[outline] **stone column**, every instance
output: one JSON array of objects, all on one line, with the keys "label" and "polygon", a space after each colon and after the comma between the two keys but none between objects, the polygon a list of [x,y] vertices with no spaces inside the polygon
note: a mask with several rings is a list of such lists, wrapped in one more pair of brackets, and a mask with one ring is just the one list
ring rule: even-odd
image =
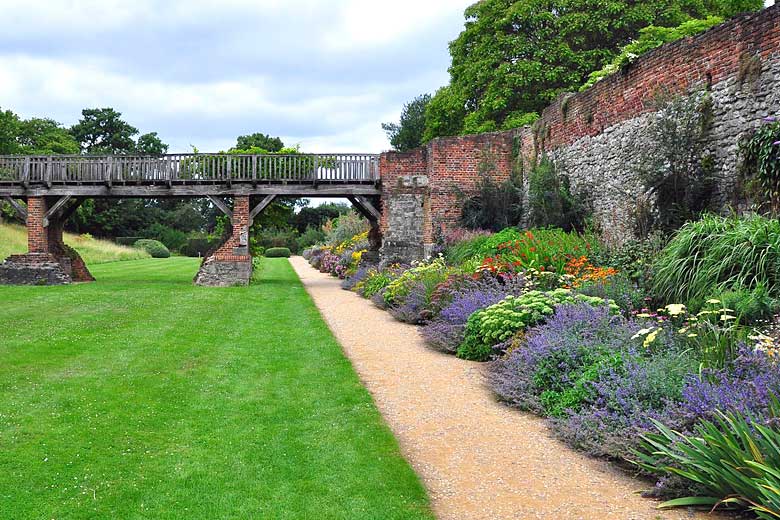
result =
[{"label": "stone column", "polygon": [[252,273],[252,258],[249,251],[249,208],[250,204],[248,196],[237,196],[234,200],[232,219],[226,238],[220,246],[205,257],[194,280],[196,285],[221,287],[241,285],[249,285]]},{"label": "stone column", "polygon": [[27,197],[28,215],[27,221],[28,241],[28,254],[11,255],[0,266],[0,284],[29,285],[56,285],[74,282],[95,281],[78,252],[63,243],[63,220],[58,216],[52,216],[49,222],[45,222],[45,216],[50,207],[50,200],[44,197]]}]

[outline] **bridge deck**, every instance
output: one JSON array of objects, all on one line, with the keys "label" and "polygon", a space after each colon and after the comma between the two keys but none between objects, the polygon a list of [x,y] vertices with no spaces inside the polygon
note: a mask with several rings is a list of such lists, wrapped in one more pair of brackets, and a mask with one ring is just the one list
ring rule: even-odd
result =
[{"label": "bridge deck", "polygon": [[378,155],[366,154],[237,155],[231,154],[171,154],[155,156],[0,156],[0,196],[20,197],[49,195],[54,196],[113,197],[192,197],[212,195],[269,195],[319,197],[379,194],[379,180]]}]

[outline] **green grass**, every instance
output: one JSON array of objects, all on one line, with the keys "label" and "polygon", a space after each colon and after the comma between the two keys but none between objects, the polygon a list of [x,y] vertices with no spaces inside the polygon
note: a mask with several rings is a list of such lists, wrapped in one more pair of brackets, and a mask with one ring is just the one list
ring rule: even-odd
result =
[{"label": "green grass", "polygon": [[98,283],[53,287],[0,287],[0,468],[0,519],[82,519],[107,518],[138,519],[432,518],[423,486],[399,453],[396,442],[286,259],[264,259],[258,285],[221,289],[194,287],[191,282],[198,265],[195,259],[175,258],[106,264],[91,267]]},{"label": "green grass", "polygon": [[[64,237],[65,243],[76,249],[88,264],[95,264],[126,260],[133,260],[149,258],[149,254],[142,250],[119,245],[109,241],[94,239],[66,233]],[[21,254],[27,252],[27,236],[26,229],[22,226],[10,224],[0,223],[0,261],[12,254]]]}]

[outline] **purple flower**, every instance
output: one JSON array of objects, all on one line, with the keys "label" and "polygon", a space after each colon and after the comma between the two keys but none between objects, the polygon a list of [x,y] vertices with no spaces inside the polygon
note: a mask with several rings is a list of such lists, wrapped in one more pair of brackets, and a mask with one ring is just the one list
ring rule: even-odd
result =
[{"label": "purple flower", "polygon": [[411,288],[409,293],[400,305],[390,307],[389,312],[397,319],[403,322],[415,324],[424,322],[424,315],[425,307],[427,302],[426,287],[423,282],[419,282]]},{"label": "purple flower", "polygon": [[774,147],[775,146],[780,145],[780,141],[776,141],[772,143]]},{"label": "purple flower", "polygon": [[774,116],[770,116],[763,118],[763,121],[769,123],[773,123],[778,121],[778,117]]}]

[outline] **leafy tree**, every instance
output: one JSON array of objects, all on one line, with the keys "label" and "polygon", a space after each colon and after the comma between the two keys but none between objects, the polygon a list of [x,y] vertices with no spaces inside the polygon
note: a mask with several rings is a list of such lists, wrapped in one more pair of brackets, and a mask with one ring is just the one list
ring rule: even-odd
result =
[{"label": "leafy tree", "polygon": [[139,136],[136,145],[136,152],[140,154],[151,155],[159,155],[167,153],[169,147],[167,144],[163,143],[156,131]]},{"label": "leafy tree", "polygon": [[401,114],[399,123],[382,123],[382,128],[386,133],[394,149],[398,151],[407,151],[415,148],[419,146],[423,143],[423,135],[425,128],[425,119],[426,109],[431,99],[430,94],[424,94],[417,97],[410,102],[405,104]]},{"label": "leafy tree", "polygon": [[427,105],[425,117],[425,128],[422,141],[426,142],[436,137],[445,136],[452,136],[460,134],[463,128],[466,111],[465,106],[467,97],[455,87],[451,85],[439,89]]},{"label": "leafy tree", "polygon": [[35,155],[70,154],[79,154],[79,145],[67,129],[52,119],[46,118],[32,118],[21,122],[19,132],[20,153]]},{"label": "leafy tree", "polygon": [[284,144],[279,137],[273,137],[259,132],[248,135],[238,136],[235,149],[240,150],[246,150],[254,148],[257,148],[265,150],[269,152],[279,152],[284,148]]},{"label": "leafy tree", "polygon": [[327,221],[338,217],[349,212],[350,208],[347,204],[339,203],[329,203],[314,207],[305,206],[294,216],[294,225],[298,232],[303,234],[309,227],[318,229]]},{"label": "leafy tree", "polygon": [[0,154],[6,155],[11,154],[18,153],[19,147],[18,137],[20,132],[20,128],[21,122],[16,114],[9,110],[4,111],[0,110]]},{"label": "leafy tree", "polygon": [[452,60],[450,69],[451,85],[439,91],[433,98],[427,115],[426,138],[507,128],[530,119],[526,114],[538,113],[562,91],[575,90],[584,82],[591,71],[598,70],[613,59],[621,46],[636,38],[641,28],[648,26],[674,27],[692,18],[704,18],[709,15],[727,15],[762,7],[762,0],[648,0],[640,2],[625,0],[606,2],[595,0],[484,0],[474,4],[465,11],[466,18],[465,29],[450,45]]},{"label": "leafy tree", "polygon": [[88,153],[109,153],[116,154],[133,152],[137,146],[132,137],[139,131],[134,127],[121,119],[121,113],[111,108],[82,109],[82,119],[71,128],[71,133],[79,144],[82,150]]}]

